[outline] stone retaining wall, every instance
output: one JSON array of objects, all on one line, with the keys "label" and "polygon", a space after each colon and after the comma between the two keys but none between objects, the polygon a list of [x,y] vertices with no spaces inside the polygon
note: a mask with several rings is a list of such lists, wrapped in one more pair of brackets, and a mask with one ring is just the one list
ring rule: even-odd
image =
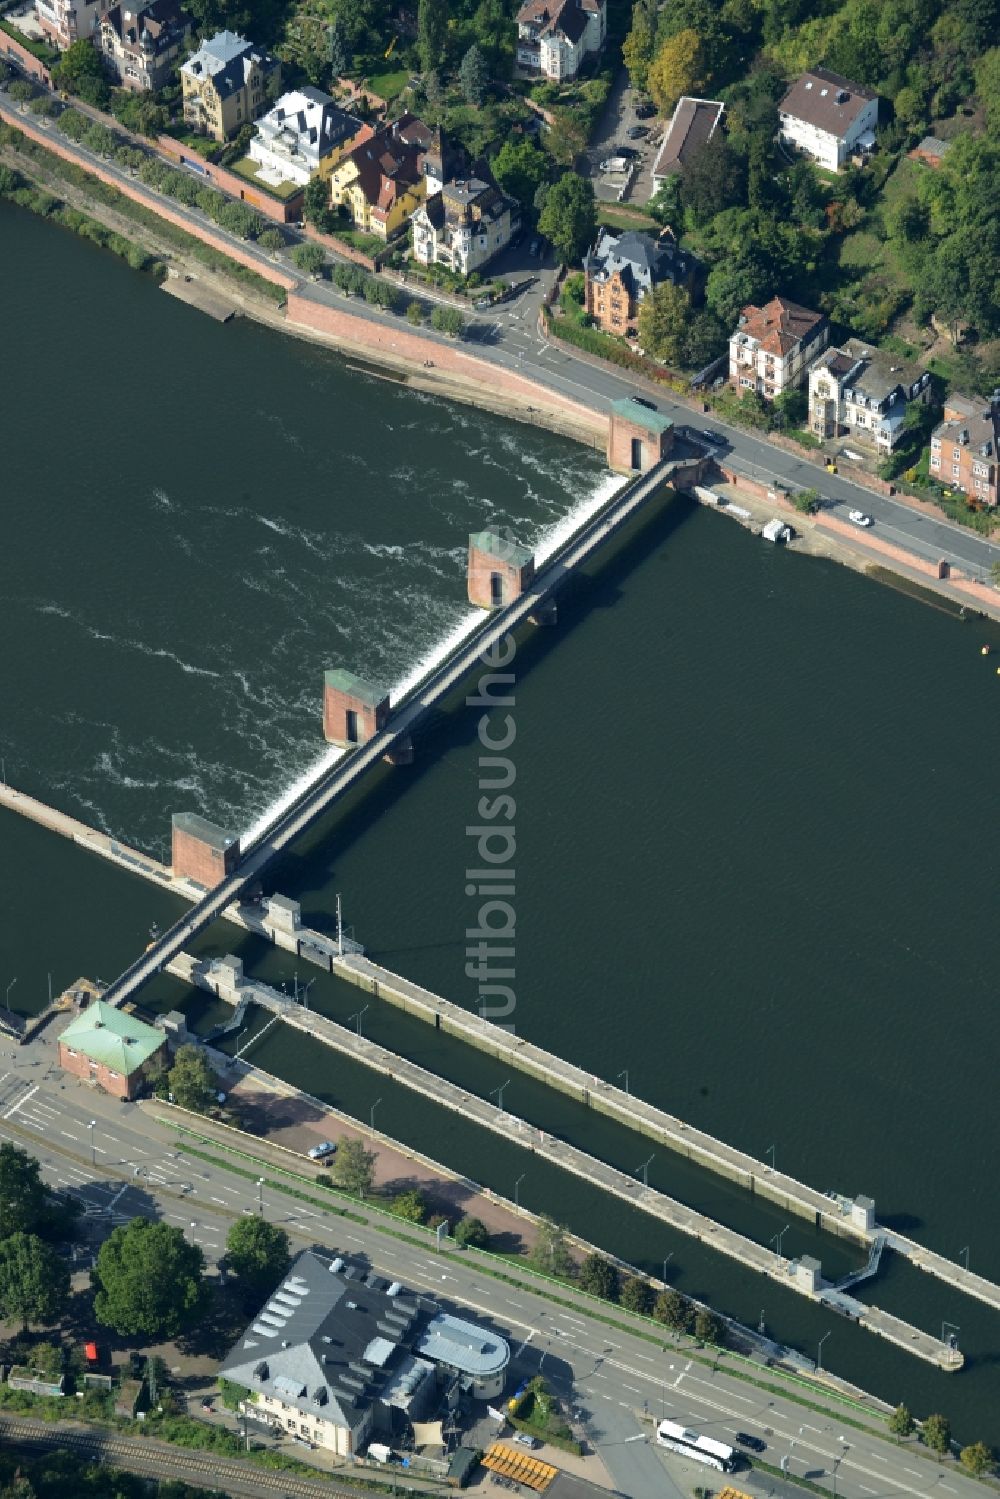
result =
[{"label": "stone retaining wall", "polygon": [[[161,134],[156,138],[155,147],[158,153],[176,165],[187,166],[210,184],[232,197],[245,202],[271,220],[282,223],[296,222],[301,218],[304,189],[283,201],[269,194],[262,188],[256,188],[246,179],[206,159],[170,135]],[[121,133],[122,128],[112,117],[108,117],[109,125]]]},{"label": "stone retaining wall", "polygon": [[21,72],[50,89],[54,86],[50,70],[28,48],[4,31],[0,31],[0,58],[10,58]]}]

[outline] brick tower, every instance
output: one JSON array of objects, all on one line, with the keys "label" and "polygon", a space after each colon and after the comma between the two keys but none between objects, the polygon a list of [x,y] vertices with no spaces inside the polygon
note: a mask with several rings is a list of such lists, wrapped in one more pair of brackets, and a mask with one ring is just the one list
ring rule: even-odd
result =
[{"label": "brick tower", "polygon": [[489,609],[497,608],[512,602],[524,593],[534,579],[534,556],[529,550],[492,529],[470,534],[467,578],[469,599],[472,604]]},{"label": "brick tower", "polygon": [[234,872],[240,861],[240,842],[237,836],[222,829],[195,813],[179,813],[172,816],[172,872],[174,876],[187,878],[207,888],[217,885]]},{"label": "brick tower", "polygon": [[389,714],[389,695],[344,668],[326,671],[324,679],[323,718],[324,737],[327,741],[345,747],[365,743],[384,728]]},{"label": "brick tower", "polygon": [[673,425],[670,419],[651,407],[631,398],[613,401],[609,428],[608,451],[608,465],[613,471],[632,473],[644,472],[669,455],[673,440]]}]

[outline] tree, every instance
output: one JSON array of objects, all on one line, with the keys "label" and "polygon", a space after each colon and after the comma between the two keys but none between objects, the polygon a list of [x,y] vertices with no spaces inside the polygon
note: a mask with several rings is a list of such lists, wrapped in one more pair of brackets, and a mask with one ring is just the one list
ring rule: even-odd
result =
[{"label": "tree", "polygon": [[725,1326],[721,1319],[713,1312],[707,1308],[698,1308],[694,1318],[694,1335],[700,1342],[720,1346],[725,1342]]},{"label": "tree", "polygon": [[258,238],[258,244],[270,253],[280,252],[285,246],[285,239],[282,233],[274,228],[268,228],[262,232]]},{"label": "tree", "polygon": [[188,1243],[178,1228],[136,1217],[129,1224],[115,1229],[100,1249],[92,1276],[96,1291],[94,1307],[97,1320],[124,1335],[141,1335],[151,1340],[173,1338],[194,1323],[201,1314],[206,1300],[203,1281],[204,1257],[199,1246]]},{"label": "tree", "polygon": [[566,1230],[549,1217],[542,1215],[538,1222],[535,1242],[529,1255],[529,1263],[535,1268],[551,1275],[569,1277],[575,1272],[575,1266],[566,1239]]},{"label": "tree", "polygon": [[924,1443],[933,1451],[944,1456],[950,1449],[951,1443],[951,1430],[949,1418],[939,1413],[934,1413],[925,1418],[922,1424],[921,1433]]},{"label": "tree", "polygon": [[329,182],[317,174],[309,180],[304,192],[303,201],[304,216],[307,221],[325,229],[331,206]]},{"label": "tree", "polygon": [[[69,46],[61,55],[59,62],[53,70],[53,76],[59,87],[69,92],[77,94],[91,102],[97,103],[108,98],[109,92],[105,82],[101,57],[89,38],[81,38]],[[93,98],[98,93],[102,98]]]},{"label": "tree", "polygon": [[609,1301],[618,1301],[620,1287],[618,1270],[608,1259],[597,1253],[592,1253],[585,1258],[580,1269],[580,1288],[590,1294]]},{"label": "tree", "polygon": [[580,261],[593,240],[596,227],[596,211],[593,187],[590,181],[571,173],[565,173],[549,190],[539,220],[539,229],[551,242],[561,260],[568,265]]},{"label": "tree", "polygon": [[696,371],[700,370],[725,351],[728,334],[713,313],[703,309],[692,316],[683,340],[682,361],[686,368]]},{"label": "tree", "polygon": [[218,1089],[217,1080],[202,1050],[193,1044],[186,1044],[177,1050],[169,1075],[169,1087],[175,1101],[179,1106],[194,1112],[205,1113],[216,1100]]},{"label": "tree", "polygon": [[5,1142],[0,1147],[0,1239],[18,1233],[33,1235],[46,1219],[48,1200],[47,1190],[41,1180],[39,1162],[17,1146]]},{"label": "tree", "polygon": [[83,143],[94,153],[108,158],[113,154],[116,143],[116,137],[109,128],[98,121],[90,126],[83,138]]},{"label": "tree", "polygon": [[226,1257],[228,1266],[239,1278],[241,1285],[253,1299],[275,1288],[287,1269],[290,1260],[288,1235],[282,1227],[270,1223],[260,1216],[254,1215],[240,1218],[233,1223],[228,1233],[226,1243]]},{"label": "tree", "polygon": [[533,204],[536,191],[547,177],[549,163],[545,154],[528,138],[517,140],[508,137],[491,163],[494,176],[499,186],[524,206]]},{"label": "tree", "polygon": [[362,1139],[345,1136],[340,1137],[331,1172],[332,1181],[338,1186],[363,1198],[372,1189],[377,1153],[367,1149]]},{"label": "tree", "polygon": [[406,316],[408,321],[411,325],[418,326],[422,324],[424,316],[424,312],[422,304],[416,300],[411,300],[408,304],[406,310]]},{"label": "tree", "polygon": [[490,82],[489,68],[484,54],[478,45],[474,43],[465,54],[459,67],[458,80],[466,103],[477,108],[481,106],[486,96]]},{"label": "tree", "polygon": [[705,292],[707,305],[728,331],[734,328],[742,308],[765,294],[770,282],[766,269],[755,260],[747,262],[725,261],[714,266],[707,279]]},{"label": "tree", "polygon": [[665,363],[675,365],[680,363],[690,307],[687,291],[665,280],[652,289],[641,301],[638,316],[638,330],[640,342],[648,355]]},{"label": "tree", "polygon": [[803,514],[812,514],[819,508],[820,496],[816,488],[807,488],[796,492],[793,497],[793,502],[796,510]]},{"label": "tree", "polygon": [[296,246],[292,252],[292,258],[296,266],[304,273],[314,277],[318,277],[326,263],[326,257],[322,248],[314,243],[304,243]]},{"label": "tree", "polygon": [[7,196],[18,189],[22,184],[23,180],[17,171],[4,165],[0,165],[0,196]]},{"label": "tree", "polygon": [[977,93],[984,111],[987,131],[996,138],[1000,138],[1000,46],[994,46],[984,53],[975,64],[975,78]]},{"label": "tree", "polygon": [[1000,562],[996,562],[991,565],[991,579],[995,587],[1000,588]]},{"label": "tree", "polygon": [[343,25],[338,17],[330,23],[328,30],[328,60],[332,76],[335,80],[346,74],[350,64],[350,57],[348,44]]},{"label": "tree", "polygon": [[553,123],[544,136],[544,144],[556,163],[562,166],[571,167],[587,146],[587,130],[582,121],[568,108],[555,110]]},{"label": "tree", "polygon": [[622,1283],[620,1295],[620,1303],[628,1311],[646,1316],[651,1312],[654,1302],[653,1290],[648,1281],[641,1277],[635,1276],[630,1276]]},{"label": "tree", "polygon": [[8,88],[8,96],[18,102],[27,102],[33,99],[36,93],[34,85],[23,79],[15,78]]},{"label": "tree", "polygon": [[33,1234],[16,1232],[0,1242],[0,1314],[6,1320],[20,1320],[25,1329],[32,1323],[52,1324],[61,1318],[68,1304],[70,1285],[69,1268],[57,1251]]},{"label": "tree", "polygon": [[431,324],[434,329],[453,337],[460,337],[465,327],[465,319],[463,315],[457,308],[441,305],[436,305],[433,310],[431,316]]},{"label": "tree", "polygon": [[448,20],[448,9],[447,0],[418,0],[418,36],[417,43],[422,73],[428,74],[440,68],[445,60]]},{"label": "tree", "polygon": [[643,0],[639,0],[633,7],[631,28],[622,45],[622,56],[634,89],[642,90],[646,87],[649,68],[654,55],[657,19],[655,5],[651,6]]},{"label": "tree", "polygon": [[676,1289],[670,1288],[659,1293],[654,1304],[653,1313],[656,1320],[679,1331],[687,1331],[693,1320],[693,1310],[689,1301]]},{"label": "tree", "polygon": [[701,38],[695,30],[686,27],[664,42],[649,67],[647,86],[661,113],[665,115],[670,114],[681,95],[697,95],[707,82]]},{"label": "tree", "polygon": [[463,1247],[487,1248],[490,1241],[490,1235],[484,1223],[477,1217],[466,1214],[460,1220],[456,1226],[454,1233],[455,1242]]},{"label": "tree", "polygon": [[961,1448],[959,1459],[964,1468],[974,1476],[981,1476],[990,1471],[994,1466],[994,1455],[992,1449],[983,1442],[979,1441]]},{"label": "tree", "polygon": [[708,223],[727,208],[741,205],[745,200],[746,183],[742,162],[718,128],[711,137],[686,166],[680,182],[680,194],[684,209],[695,225],[700,226]]},{"label": "tree", "polygon": [[398,1195],[392,1200],[391,1209],[394,1214],[409,1222],[418,1224],[423,1223],[427,1215],[427,1203],[422,1193],[416,1189],[412,1189]]}]

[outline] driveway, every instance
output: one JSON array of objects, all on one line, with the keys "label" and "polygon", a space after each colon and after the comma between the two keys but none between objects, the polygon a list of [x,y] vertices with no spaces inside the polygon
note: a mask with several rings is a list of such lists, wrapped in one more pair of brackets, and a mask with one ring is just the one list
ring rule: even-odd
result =
[{"label": "driveway", "polygon": [[[586,154],[586,171],[593,181],[595,194],[599,202],[616,202],[625,183],[630,183],[622,199],[643,205],[651,192],[651,164],[656,155],[650,145],[650,135],[659,128],[656,120],[639,120],[635,111],[638,95],[630,84],[627,71],[623,66],[618,73]],[[600,161],[615,155],[621,146],[638,151],[638,170],[628,174],[609,174],[600,172]],[[627,131],[635,126],[648,127],[650,133],[638,140],[629,140]]]}]

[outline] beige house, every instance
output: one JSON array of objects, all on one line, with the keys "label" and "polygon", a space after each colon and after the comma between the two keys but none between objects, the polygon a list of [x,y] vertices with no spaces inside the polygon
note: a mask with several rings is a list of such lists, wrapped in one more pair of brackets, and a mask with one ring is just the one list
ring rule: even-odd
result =
[{"label": "beige house", "polygon": [[136,92],[155,91],[167,84],[190,34],[191,22],[175,0],[152,0],[148,5],[131,8],[124,4],[117,5],[102,18],[93,39],[103,56],[106,68],[119,85]]},{"label": "beige house", "polygon": [[186,125],[224,142],[262,113],[268,103],[268,88],[275,88],[280,77],[280,61],[231,31],[221,31],[207,41],[182,65],[183,117]]},{"label": "beige house", "polygon": [[884,456],[892,452],[903,430],[907,406],[914,401],[926,405],[931,395],[931,375],[918,366],[881,354],[856,339],[850,339],[840,348],[826,350],[809,368],[809,428],[820,440],[849,435]]},{"label": "beige house", "polygon": [[65,50],[77,40],[93,37],[101,18],[112,6],[114,0],[35,0],[35,13],[44,39],[59,50]]}]

